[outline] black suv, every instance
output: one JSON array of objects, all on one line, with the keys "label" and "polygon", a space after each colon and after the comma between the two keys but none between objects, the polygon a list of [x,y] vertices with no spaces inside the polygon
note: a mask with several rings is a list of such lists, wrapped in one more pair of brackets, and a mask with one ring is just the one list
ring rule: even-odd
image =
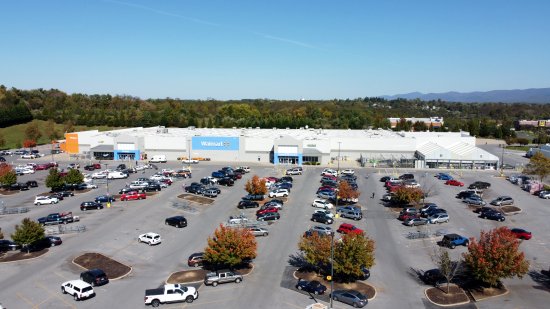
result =
[{"label": "black suv", "polygon": [[119,194],[124,194],[130,192],[137,191],[141,191],[137,189],[132,189],[128,187],[126,187],[122,189],[119,192]]},{"label": "black suv", "polygon": [[260,194],[248,194],[242,198],[243,200],[260,201],[264,200],[264,195]]},{"label": "black suv", "polygon": [[105,273],[105,272],[100,269],[91,269],[80,274],[80,279],[88,283],[93,286],[98,286],[106,284],[110,281]]},{"label": "black suv", "polygon": [[205,189],[205,187],[201,185],[197,186],[187,186],[184,188],[185,192],[196,194],[202,194]]},{"label": "black suv", "polygon": [[174,226],[179,228],[186,227],[187,225],[187,221],[185,217],[181,216],[174,216],[165,219],[165,224],[168,225]]},{"label": "black suv", "polygon": [[399,176],[399,179],[403,180],[407,180],[414,179],[414,175],[409,173],[410,174],[403,174]]},{"label": "black suv", "polygon": [[100,203],[93,201],[86,201],[81,203],[80,208],[83,211],[93,209],[103,209],[103,205]]},{"label": "black suv", "polygon": [[29,190],[29,186],[25,183],[13,183],[9,188],[9,190],[13,191],[17,190],[24,191]]},{"label": "black suv", "polygon": [[324,213],[318,212],[312,214],[311,221],[324,223],[325,224],[332,224],[334,220]]},{"label": "black suv", "polygon": [[149,192],[150,191],[161,191],[161,187],[160,184],[156,183],[149,183],[144,189]]},{"label": "black suv", "polygon": [[477,181],[468,186],[469,189],[488,189],[491,185],[491,184],[487,182]]},{"label": "black suv", "polygon": [[480,216],[481,218],[486,219],[495,220],[501,222],[505,221],[505,219],[504,215],[494,210],[493,211],[489,211],[481,212]]},{"label": "black suv", "polygon": [[233,186],[234,184],[234,180],[228,177],[225,177],[218,180],[218,182],[219,185],[229,186]]},{"label": "black suv", "polygon": [[30,180],[26,182],[27,186],[30,187],[38,187],[38,183],[37,182],[33,180]]},{"label": "black suv", "polygon": [[255,208],[259,207],[259,204],[256,202],[248,200],[243,200],[239,202],[237,207],[240,209],[247,208]]}]

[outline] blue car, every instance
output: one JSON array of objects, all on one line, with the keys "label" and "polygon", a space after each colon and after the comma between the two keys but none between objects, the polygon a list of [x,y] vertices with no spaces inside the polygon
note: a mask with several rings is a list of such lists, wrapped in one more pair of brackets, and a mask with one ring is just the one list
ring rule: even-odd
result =
[{"label": "blue car", "polygon": [[107,195],[100,195],[95,198],[95,202],[97,203],[101,203],[114,202],[116,200],[113,196]]},{"label": "blue car", "polygon": [[453,178],[453,177],[447,174],[441,173],[443,174],[439,174],[438,177],[438,179],[443,180],[452,180]]}]

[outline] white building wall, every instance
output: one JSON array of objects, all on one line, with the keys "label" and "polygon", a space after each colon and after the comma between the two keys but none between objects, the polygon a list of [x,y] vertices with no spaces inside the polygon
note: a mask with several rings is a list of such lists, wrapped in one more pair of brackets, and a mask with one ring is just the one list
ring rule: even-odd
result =
[{"label": "white building wall", "polygon": [[172,150],[172,151],[176,150],[180,152],[186,152],[188,148],[188,141],[185,137],[165,136],[160,135],[158,136],[144,136],[144,151],[149,152],[160,150]]}]

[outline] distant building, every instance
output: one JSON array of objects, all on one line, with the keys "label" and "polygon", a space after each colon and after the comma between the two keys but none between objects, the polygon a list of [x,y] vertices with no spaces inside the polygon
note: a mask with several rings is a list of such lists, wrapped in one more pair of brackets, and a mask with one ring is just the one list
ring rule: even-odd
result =
[{"label": "distant building", "polygon": [[[430,125],[434,128],[438,128],[443,126],[444,122],[442,117],[419,118],[413,118],[403,118],[407,121],[411,121],[414,125],[415,122],[424,122],[428,128]],[[388,118],[391,124],[391,128],[395,128],[402,118],[397,118],[391,117],[389,118]]]},{"label": "distant building", "polygon": [[515,130],[519,130],[527,128],[532,128],[539,127],[550,128],[550,119],[546,120],[519,120],[514,122]]}]

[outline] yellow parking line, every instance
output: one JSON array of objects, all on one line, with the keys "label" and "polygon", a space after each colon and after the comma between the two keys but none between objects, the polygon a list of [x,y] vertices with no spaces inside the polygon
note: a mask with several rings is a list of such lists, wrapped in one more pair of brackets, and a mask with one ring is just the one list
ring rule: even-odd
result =
[{"label": "yellow parking line", "polygon": [[64,303],[71,308],[77,309],[76,308],[76,306],[68,302],[57,294],[57,293],[52,292],[43,285],[43,284],[39,282],[35,283],[41,288],[47,292],[50,295],[60,300]]},{"label": "yellow parking line", "polygon": [[18,297],[24,301],[32,307],[35,307],[34,303],[20,293],[18,291],[16,294],[17,298]]}]

